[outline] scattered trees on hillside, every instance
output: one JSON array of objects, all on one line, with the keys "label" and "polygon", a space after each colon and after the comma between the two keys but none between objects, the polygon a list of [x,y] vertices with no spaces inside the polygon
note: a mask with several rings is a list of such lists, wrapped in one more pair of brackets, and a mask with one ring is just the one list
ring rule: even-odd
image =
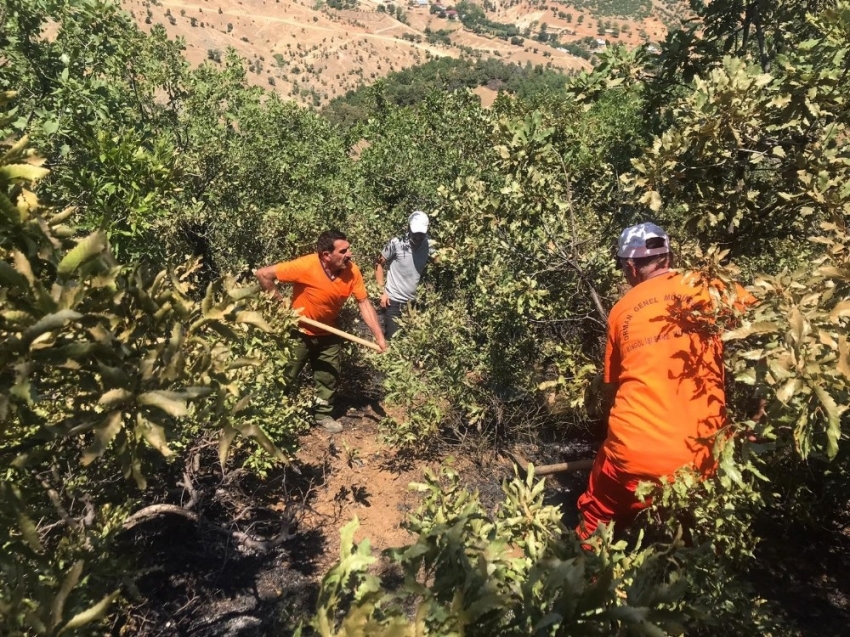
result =
[{"label": "scattered trees on hillside", "polygon": [[630,17],[634,19],[643,19],[650,16],[652,9],[652,4],[651,0],[574,0],[570,3],[578,9],[584,9],[596,16],[609,16]]}]

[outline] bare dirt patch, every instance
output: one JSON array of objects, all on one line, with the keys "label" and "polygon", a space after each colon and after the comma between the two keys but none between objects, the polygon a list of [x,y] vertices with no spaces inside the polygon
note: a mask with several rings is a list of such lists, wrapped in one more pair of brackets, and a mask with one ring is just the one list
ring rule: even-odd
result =
[{"label": "bare dirt patch", "polygon": [[339,532],[343,525],[357,516],[361,526],[354,538],[358,541],[369,538],[374,551],[379,552],[387,548],[401,546],[412,541],[410,535],[402,526],[408,512],[418,505],[418,497],[407,488],[411,482],[421,480],[423,467],[436,467],[436,462],[402,462],[381,442],[378,426],[381,416],[368,407],[363,410],[350,409],[347,415],[339,419],[347,426],[342,434],[328,435],[315,428],[303,441],[303,446],[298,455],[299,461],[311,465],[327,465],[329,470],[322,488],[311,503],[302,523],[305,528],[316,529],[325,534],[326,560],[321,566],[328,567],[339,555]]},{"label": "bare dirt patch", "polygon": [[498,91],[485,86],[480,86],[472,91],[480,98],[483,108],[490,108],[498,96]]},{"label": "bare dirt patch", "polygon": [[[545,10],[529,3],[521,3],[514,6],[497,10],[493,19],[498,21],[516,24],[522,28],[529,28],[537,32],[544,22],[549,33],[557,34],[562,42],[572,42],[588,37],[604,39],[613,44],[624,44],[628,46],[637,46],[646,42],[660,42],[666,37],[667,27],[656,16],[644,19],[614,18],[598,17],[585,10],[578,9],[568,4],[552,4]],[[600,20],[617,25],[616,33],[598,34]],[[570,15],[569,20],[564,16]]]}]

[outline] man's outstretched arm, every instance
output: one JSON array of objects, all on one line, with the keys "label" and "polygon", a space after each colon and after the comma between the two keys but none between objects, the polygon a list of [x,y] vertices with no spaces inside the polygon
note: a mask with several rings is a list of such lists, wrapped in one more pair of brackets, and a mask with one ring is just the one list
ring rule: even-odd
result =
[{"label": "man's outstretched arm", "polygon": [[277,299],[282,301],[284,299],[277,286],[277,282],[278,280],[275,272],[276,266],[267,266],[267,267],[256,269],[255,275],[262,289],[272,293]]},{"label": "man's outstretched arm", "polygon": [[362,318],[373,334],[376,342],[381,349],[381,351],[385,351],[387,347],[386,341],[380,326],[377,314],[369,299],[367,298],[357,302]]}]

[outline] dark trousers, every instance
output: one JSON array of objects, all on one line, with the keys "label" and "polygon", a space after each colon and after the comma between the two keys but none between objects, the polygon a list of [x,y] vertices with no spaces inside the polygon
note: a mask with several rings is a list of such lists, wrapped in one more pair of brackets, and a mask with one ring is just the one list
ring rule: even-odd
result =
[{"label": "dark trousers", "polygon": [[390,340],[397,331],[399,326],[398,325],[397,320],[401,315],[404,310],[408,307],[409,303],[405,302],[398,302],[391,299],[385,311],[384,318],[384,331],[386,340]]},{"label": "dark trousers", "polygon": [[308,359],[312,370],[316,397],[315,414],[321,416],[332,415],[335,395],[340,374],[341,364],[341,338],[333,335],[321,336],[310,336],[299,332],[293,332],[295,344],[292,360],[287,367],[285,375],[288,384],[292,387]]}]

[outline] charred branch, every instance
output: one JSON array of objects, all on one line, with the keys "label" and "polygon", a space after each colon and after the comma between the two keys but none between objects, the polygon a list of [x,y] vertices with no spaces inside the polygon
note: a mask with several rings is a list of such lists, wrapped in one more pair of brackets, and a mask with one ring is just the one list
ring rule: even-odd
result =
[{"label": "charred branch", "polygon": [[291,515],[284,514],[280,522],[279,532],[271,538],[259,539],[239,530],[231,529],[212,523],[205,519],[198,513],[177,505],[169,504],[156,504],[144,508],[131,515],[123,524],[123,530],[128,531],[149,520],[163,515],[176,515],[184,518],[196,524],[200,528],[209,530],[227,536],[247,548],[261,553],[265,553],[277,548],[287,541],[295,537],[297,533],[292,531],[293,520]]}]

